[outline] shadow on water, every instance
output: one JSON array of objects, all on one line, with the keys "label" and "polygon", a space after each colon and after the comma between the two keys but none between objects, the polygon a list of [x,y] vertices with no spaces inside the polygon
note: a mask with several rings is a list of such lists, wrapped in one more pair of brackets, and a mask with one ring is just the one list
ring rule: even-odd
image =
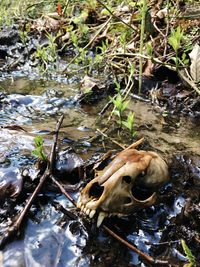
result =
[{"label": "shadow on water", "polygon": [[[23,209],[25,199],[29,196],[37,184],[37,177],[38,171],[35,167],[35,159],[31,153],[34,148],[33,138],[39,134],[44,136],[46,154],[50,153],[52,142],[52,133],[55,128],[56,121],[62,112],[65,116],[59,135],[60,147],[63,151],[73,150],[79,155],[63,159],[60,154],[60,169],[69,167],[69,163],[79,168],[96,152],[104,152],[116,146],[111,143],[107,143],[104,149],[102,140],[92,143],[92,138],[96,136],[97,116],[104,103],[93,106],[89,105],[81,106],[77,100],[78,84],[72,81],[45,81],[16,76],[14,79],[6,78],[0,82],[0,186],[1,190],[0,197],[0,215],[1,235],[7,230],[15,215]],[[196,257],[200,259],[199,243],[200,237],[200,201],[200,149],[199,144],[200,120],[176,115],[165,117],[152,105],[139,101],[132,100],[129,106],[135,112],[137,132],[141,136],[145,136],[148,143],[147,148],[159,152],[168,159],[171,170],[171,182],[160,190],[158,202],[155,206],[140,211],[128,217],[106,219],[106,223],[122,236],[132,242],[141,250],[155,257],[167,259],[177,267],[187,261],[179,240],[184,239]],[[66,266],[149,266],[134,253],[105,234],[102,229],[98,229],[73,207],[69,201],[54,187],[48,182],[32,207],[19,237],[8,244],[3,251],[3,267],[32,266]],[[67,180],[68,176],[73,177],[71,170],[67,169],[62,180]],[[78,193],[71,188],[72,193],[76,200]]]}]

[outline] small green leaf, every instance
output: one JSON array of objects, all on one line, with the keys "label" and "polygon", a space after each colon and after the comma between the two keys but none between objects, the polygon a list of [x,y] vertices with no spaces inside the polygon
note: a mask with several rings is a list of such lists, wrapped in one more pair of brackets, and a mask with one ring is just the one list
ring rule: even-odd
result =
[{"label": "small green leaf", "polygon": [[114,110],[113,113],[119,117],[120,117],[120,113],[119,110]]},{"label": "small green leaf", "polygon": [[129,101],[126,101],[122,102],[121,112],[122,111],[123,112],[127,107],[129,103]]},{"label": "small green leaf", "polygon": [[180,26],[179,26],[174,30],[173,28],[170,35],[168,39],[169,44],[172,46],[175,51],[176,53],[179,48],[180,48],[180,44],[183,37],[183,30],[182,32]]},{"label": "small green leaf", "polygon": [[34,138],[34,142],[36,147],[42,146],[44,141],[42,136],[40,135],[39,135]]},{"label": "small green leaf", "polygon": [[195,264],[196,260],[194,256],[189,248],[186,244],[184,240],[182,238],[181,240],[181,244],[184,251],[188,260],[191,264]]},{"label": "small green leaf", "polygon": [[116,90],[119,94],[122,93],[120,92],[121,88],[120,84],[115,80]]},{"label": "small green leaf", "polygon": [[122,96],[120,95],[118,95],[115,101],[115,103],[114,103],[117,109],[121,110],[122,106]]}]

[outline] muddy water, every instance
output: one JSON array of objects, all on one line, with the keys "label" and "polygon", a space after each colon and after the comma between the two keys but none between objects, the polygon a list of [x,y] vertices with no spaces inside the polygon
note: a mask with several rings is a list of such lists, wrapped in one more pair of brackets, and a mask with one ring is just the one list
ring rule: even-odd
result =
[{"label": "muddy water", "polygon": [[[82,106],[75,100],[79,90],[79,84],[76,80],[47,81],[24,77],[18,73],[13,76],[5,77],[0,83],[0,183],[8,183],[9,178],[9,185],[14,187],[13,196],[17,197],[24,182],[20,174],[25,169],[33,173],[36,172],[33,167],[35,159],[31,153],[34,147],[33,140],[36,135],[43,134],[45,141],[45,148],[48,154],[52,144],[52,132],[55,128],[56,121],[61,114],[65,115],[59,137],[61,149],[70,146],[85,160],[89,158],[96,152],[104,152],[113,146],[111,141],[106,148],[102,142],[91,144],[91,139],[96,136],[97,120],[100,127],[97,115],[105,103],[100,103],[94,106]],[[163,110],[156,106],[139,101],[132,100],[129,106],[135,113],[135,122],[138,138],[144,136],[148,143],[148,147],[159,152],[172,163],[172,178],[173,182],[166,186],[160,193],[160,202],[156,205],[126,218],[112,218],[106,222],[118,232],[143,251],[155,257],[166,258],[179,266],[186,260],[179,243],[180,238],[184,238],[181,230],[178,236],[172,234],[171,229],[174,224],[180,226],[178,219],[189,197],[194,191],[190,188],[192,179],[195,190],[199,189],[200,171],[200,120],[183,116],[164,114]],[[149,266],[135,254],[105,234],[101,229],[99,230],[72,206],[68,200],[58,191],[47,190],[39,195],[31,210],[20,237],[10,242],[3,250],[3,266],[49,266],[127,266]],[[23,201],[19,202],[16,206],[7,199],[5,191],[3,203],[0,209],[1,219],[1,236],[13,219],[13,215],[22,210]],[[187,235],[188,242],[192,242],[189,229]],[[66,208],[73,213],[64,213],[62,208]],[[198,229],[191,229],[195,235],[199,234]],[[78,194],[72,193],[76,199]],[[161,241],[165,245],[158,245]],[[6,214],[5,209],[9,210]]]},{"label": "muddy water", "polygon": [[181,115],[175,115],[165,114],[161,108],[147,104],[143,102],[132,102],[130,105],[132,110],[135,112],[136,120],[136,124],[138,128],[139,134],[143,135],[150,142],[151,146],[158,150],[171,156],[171,154],[179,152],[184,151],[184,153],[189,153],[200,156],[200,119],[196,118],[186,117]]}]

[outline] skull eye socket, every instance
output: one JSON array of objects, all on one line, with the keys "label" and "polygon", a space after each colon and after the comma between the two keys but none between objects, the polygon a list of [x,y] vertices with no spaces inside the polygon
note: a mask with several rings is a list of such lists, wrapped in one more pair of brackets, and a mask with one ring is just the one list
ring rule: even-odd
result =
[{"label": "skull eye socket", "polygon": [[152,196],[155,191],[153,189],[145,187],[145,186],[140,185],[136,185],[134,186],[133,186],[132,190],[132,194],[135,199],[143,201],[147,199]]},{"label": "skull eye socket", "polygon": [[96,182],[91,186],[91,187],[89,191],[89,197],[97,197],[99,198],[102,194],[104,190],[104,187],[98,184],[100,183]]},{"label": "skull eye socket", "polygon": [[132,179],[130,176],[123,176],[122,179],[122,181],[124,181],[128,184],[130,184]]}]

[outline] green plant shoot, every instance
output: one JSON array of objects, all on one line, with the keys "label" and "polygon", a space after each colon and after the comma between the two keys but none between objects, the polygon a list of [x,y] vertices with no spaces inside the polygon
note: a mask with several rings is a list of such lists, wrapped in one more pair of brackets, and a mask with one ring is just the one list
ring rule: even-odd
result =
[{"label": "green plant shoot", "polygon": [[194,256],[189,248],[186,244],[184,240],[182,238],[181,240],[181,244],[184,251],[188,260],[192,265],[193,266],[194,265],[196,261]]},{"label": "green plant shoot", "polygon": [[182,32],[180,26],[179,26],[174,30],[173,28],[170,35],[168,39],[169,44],[172,46],[176,54],[175,61],[176,66],[176,70],[178,70],[179,63],[178,50],[179,49],[181,44],[181,40],[183,39],[183,30]]},{"label": "green plant shoot", "polygon": [[124,101],[122,96],[119,93],[116,98],[116,99],[111,97],[110,99],[113,103],[114,104],[114,108],[115,108],[113,112],[119,119],[118,121],[117,119],[117,122],[120,126],[121,128],[122,124],[122,115],[124,111],[127,107],[129,103],[129,101]]},{"label": "green plant shoot", "polygon": [[117,99],[110,97],[110,99],[114,105],[114,109],[113,113],[120,119],[118,120],[117,121],[117,122],[120,126],[121,128],[122,124],[122,116],[123,112],[127,107],[129,103],[129,101],[124,101],[123,97],[119,94],[118,94],[116,98]]},{"label": "green plant shoot", "polygon": [[130,111],[128,115],[127,120],[122,122],[123,125],[127,128],[128,128],[131,135],[133,138],[136,134],[136,131],[134,129],[134,123],[135,119],[134,121],[135,116],[134,112]]},{"label": "green plant shoot", "polygon": [[44,161],[48,161],[48,159],[44,151],[44,149],[43,145],[44,141],[42,136],[39,135],[35,137],[34,140],[34,144],[36,149],[32,151],[32,154],[40,159],[42,159]]}]

